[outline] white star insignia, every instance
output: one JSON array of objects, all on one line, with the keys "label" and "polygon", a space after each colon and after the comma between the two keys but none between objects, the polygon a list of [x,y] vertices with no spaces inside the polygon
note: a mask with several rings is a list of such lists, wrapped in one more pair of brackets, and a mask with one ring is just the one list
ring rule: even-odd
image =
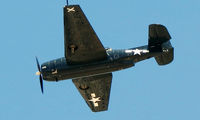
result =
[{"label": "white star insignia", "polygon": [[134,55],[141,55],[141,53],[149,53],[149,50],[144,50],[146,49],[143,50],[135,49],[133,50],[125,50],[126,53],[130,53],[134,52]]},{"label": "white star insignia", "polygon": [[136,54],[141,55],[141,51],[142,50],[137,49],[133,50],[134,54],[134,55],[138,55]]},{"label": "white star insignia", "polygon": [[100,97],[95,98],[96,96],[96,94],[95,93],[91,93],[91,95],[92,99],[88,101],[94,102],[93,103],[95,107],[98,107],[99,106],[97,102],[101,101],[100,98]]},{"label": "white star insignia", "polygon": [[70,12],[75,12],[75,11],[74,7],[70,8],[67,8],[67,11]]}]

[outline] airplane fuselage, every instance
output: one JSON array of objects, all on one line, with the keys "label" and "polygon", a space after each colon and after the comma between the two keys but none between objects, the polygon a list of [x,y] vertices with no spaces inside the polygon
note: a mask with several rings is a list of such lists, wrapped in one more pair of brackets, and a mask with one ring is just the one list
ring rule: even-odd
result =
[{"label": "airplane fuselage", "polygon": [[151,52],[148,50],[148,46],[141,46],[143,47],[139,47],[130,49],[120,49],[118,50],[106,49],[107,55],[108,56],[106,60],[94,62],[94,63],[85,64],[77,65],[69,65],[64,57],[54,60],[45,63],[41,65],[42,71],[43,79],[47,81],[57,81],[61,80],[78,78],[82,77],[93,76],[95,75],[108,73],[128,68],[134,66],[134,64],[140,61],[162,54],[162,52],[167,51],[167,47],[164,51],[164,49],[160,52]]}]

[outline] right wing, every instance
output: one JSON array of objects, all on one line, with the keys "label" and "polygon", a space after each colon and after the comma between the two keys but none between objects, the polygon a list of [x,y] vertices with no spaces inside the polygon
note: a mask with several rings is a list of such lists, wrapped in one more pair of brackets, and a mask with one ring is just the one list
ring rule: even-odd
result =
[{"label": "right wing", "polygon": [[64,25],[65,45],[65,56],[68,63],[69,64],[82,64],[99,61],[104,60],[107,58],[106,50],[104,48],[96,34],[86,17],[81,9],[79,5],[72,5],[68,6],[65,6],[64,9]]},{"label": "right wing", "polygon": [[109,74],[105,74],[88,77],[75,79],[72,80],[78,90],[86,102],[93,112],[97,112],[104,111],[108,109],[109,99],[111,86],[112,78],[112,73],[107,73]]}]

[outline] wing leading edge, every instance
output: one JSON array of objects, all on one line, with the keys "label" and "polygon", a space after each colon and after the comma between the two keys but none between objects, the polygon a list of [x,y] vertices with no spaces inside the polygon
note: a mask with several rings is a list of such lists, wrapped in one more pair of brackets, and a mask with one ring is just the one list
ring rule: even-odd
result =
[{"label": "wing leading edge", "polygon": [[65,6],[64,9],[64,25],[65,45],[65,55],[66,59],[69,64],[81,64],[98,61],[103,60],[107,58],[107,55],[105,50],[103,46],[92,27],[81,9],[79,5],[73,5],[69,6]]},{"label": "wing leading edge", "polygon": [[86,102],[93,112],[97,112],[104,111],[108,109],[109,99],[111,86],[112,78],[112,73],[110,73],[106,74],[100,75],[88,77],[83,78],[75,79],[72,80],[78,90]]}]

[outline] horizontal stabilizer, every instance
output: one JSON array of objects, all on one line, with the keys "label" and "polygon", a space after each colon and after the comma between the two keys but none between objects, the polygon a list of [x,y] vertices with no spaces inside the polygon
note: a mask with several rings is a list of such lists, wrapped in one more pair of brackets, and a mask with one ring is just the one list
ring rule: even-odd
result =
[{"label": "horizontal stabilizer", "polygon": [[155,57],[155,59],[159,66],[160,65],[166,65],[172,62],[174,58],[174,48],[173,47],[169,49],[168,48],[168,52],[166,52],[160,55]]},{"label": "horizontal stabilizer", "polygon": [[150,51],[154,52],[161,51],[161,44],[166,42],[170,40],[171,38],[171,37],[166,27],[162,25],[158,24],[152,24],[150,25],[149,26],[149,33],[148,46]]}]

